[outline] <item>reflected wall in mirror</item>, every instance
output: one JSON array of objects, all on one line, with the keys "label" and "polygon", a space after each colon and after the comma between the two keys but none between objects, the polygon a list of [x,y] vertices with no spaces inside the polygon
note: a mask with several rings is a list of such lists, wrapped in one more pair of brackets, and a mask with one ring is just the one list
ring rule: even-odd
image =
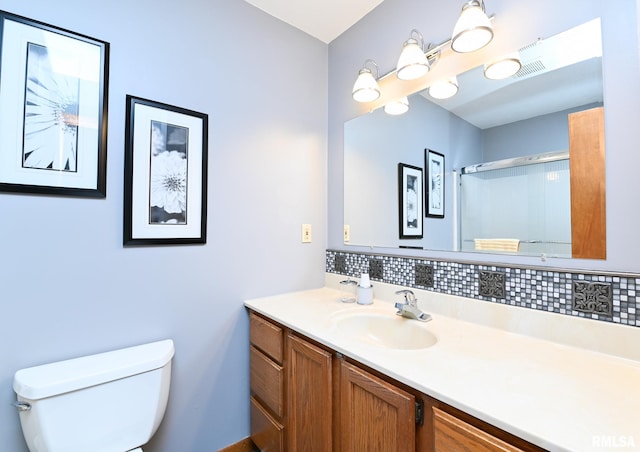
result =
[{"label": "reflected wall in mirror", "polygon": [[[467,177],[465,167],[490,166],[488,162],[507,160],[513,163],[521,158],[556,152],[570,152],[569,114],[603,106],[601,33],[599,18],[563,33],[534,43],[519,50],[523,66],[518,73],[506,80],[487,80],[481,66],[458,76],[459,91],[454,97],[442,100],[433,99],[426,91],[409,96],[409,112],[399,116],[386,115],[382,108],[347,122],[344,127],[344,219],[350,230],[350,245],[398,248],[403,247],[437,250],[495,252],[572,257],[571,237],[575,222],[591,216],[589,209],[571,212],[579,186],[569,179],[569,164],[557,162],[552,169],[534,169],[538,176],[514,177],[509,183],[520,184],[526,180],[548,181],[537,188],[505,185],[496,185],[492,188],[474,185],[473,194],[486,193],[479,199],[469,199],[469,189],[461,189],[460,181]],[[444,155],[447,162],[444,180],[444,218],[425,218],[423,239],[399,239],[397,219],[397,166],[399,162],[423,167],[425,147]],[[499,202],[489,194],[491,190],[509,191],[517,196],[509,201],[512,205],[501,218],[489,205]],[[474,239],[510,239],[517,247],[488,249]],[[526,234],[520,229],[507,230],[505,220],[510,214],[514,224],[533,225]],[[536,218],[535,206],[542,207],[547,219]],[[545,237],[538,227],[541,223],[552,233]],[[604,178],[604,139],[602,135],[602,174]],[[472,227],[473,223],[483,222],[484,227],[481,231]],[[475,214],[460,210],[466,204]],[[460,224],[471,218],[472,224]],[[582,256],[604,258],[604,255]],[[510,172],[520,173],[525,170],[519,169]],[[485,214],[483,219],[473,215]],[[598,182],[604,188],[604,179]],[[554,195],[548,190],[558,190]]]}]

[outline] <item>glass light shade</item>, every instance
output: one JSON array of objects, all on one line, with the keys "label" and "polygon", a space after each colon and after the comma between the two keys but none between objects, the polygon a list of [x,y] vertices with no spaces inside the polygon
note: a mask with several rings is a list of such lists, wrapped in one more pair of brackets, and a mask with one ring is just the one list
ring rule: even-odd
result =
[{"label": "glass light shade", "polygon": [[384,106],[384,112],[391,115],[399,115],[403,114],[408,111],[409,107],[408,97],[403,97],[403,98],[395,100],[389,103]]},{"label": "glass light shade", "polygon": [[436,99],[445,99],[449,98],[453,96],[457,93],[459,88],[457,81],[457,77],[454,76],[448,79],[435,82],[435,83],[430,86],[428,91],[430,96]]},{"label": "glass light shade", "polygon": [[418,45],[418,41],[412,38],[405,42],[397,64],[397,77],[402,80],[413,80],[423,76],[429,71],[430,67],[428,60],[422,48]]},{"label": "glass light shade", "polygon": [[380,95],[380,90],[377,82],[368,68],[364,68],[359,71],[359,74],[353,87],[352,94],[353,99],[358,102],[370,102],[376,100]]},{"label": "glass light shade", "polygon": [[485,13],[482,4],[477,0],[471,0],[463,6],[462,12],[455,25],[452,35],[451,47],[454,51],[462,53],[472,52],[485,46],[493,39],[493,30],[489,19]]},{"label": "glass light shade", "polygon": [[489,64],[484,64],[484,74],[487,79],[498,80],[507,78],[517,73],[522,67],[517,51],[515,54],[510,54],[502,59]]}]

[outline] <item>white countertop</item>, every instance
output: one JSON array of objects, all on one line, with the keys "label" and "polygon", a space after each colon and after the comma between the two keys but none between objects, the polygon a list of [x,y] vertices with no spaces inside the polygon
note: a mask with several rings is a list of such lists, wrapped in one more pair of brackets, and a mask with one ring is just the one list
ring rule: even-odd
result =
[{"label": "white countertop", "polygon": [[[640,361],[637,356],[640,345],[640,328],[616,325],[417,290],[419,307],[433,315],[433,321],[424,323],[395,316],[393,302],[402,300],[392,292],[400,287],[374,282],[375,302],[369,306],[341,303],[336,276],[328,274],[325,288],[249,300],[244,305],[296,331],[418,390],[544,448],[554,451],[583,451],[608,449],[640,450]],[[409,321],[432,332],[437,338],[437,344],[424,349],[402,350],[386,348],[350,338],[336,327],[335,318],[358,313],[379,313],[396,319],[400,328]],[[604,339],[595,343],[592,336]]]}]

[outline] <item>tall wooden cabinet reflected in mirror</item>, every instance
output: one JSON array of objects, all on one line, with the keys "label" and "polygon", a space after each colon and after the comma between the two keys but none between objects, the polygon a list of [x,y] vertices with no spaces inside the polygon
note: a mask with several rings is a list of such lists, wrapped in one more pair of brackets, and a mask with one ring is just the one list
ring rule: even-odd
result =
[{"label": "tall wooden cabinet reflected in mirror", "polygon": [[570,163],[572,252],[572,258],[601,259],[606,259],[606,181],[604,123],[604,108],[600,107],[569,114]]}]

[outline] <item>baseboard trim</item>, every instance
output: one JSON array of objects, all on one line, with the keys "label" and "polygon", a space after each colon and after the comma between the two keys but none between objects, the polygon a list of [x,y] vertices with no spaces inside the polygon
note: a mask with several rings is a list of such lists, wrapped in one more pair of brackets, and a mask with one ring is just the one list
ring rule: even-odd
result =
[{"label": "baseboard trim", "polygon": [[253,452],[258,450],[250,438],[248,437],[234,444],[228,446],[219,450],[218,452]]}]

